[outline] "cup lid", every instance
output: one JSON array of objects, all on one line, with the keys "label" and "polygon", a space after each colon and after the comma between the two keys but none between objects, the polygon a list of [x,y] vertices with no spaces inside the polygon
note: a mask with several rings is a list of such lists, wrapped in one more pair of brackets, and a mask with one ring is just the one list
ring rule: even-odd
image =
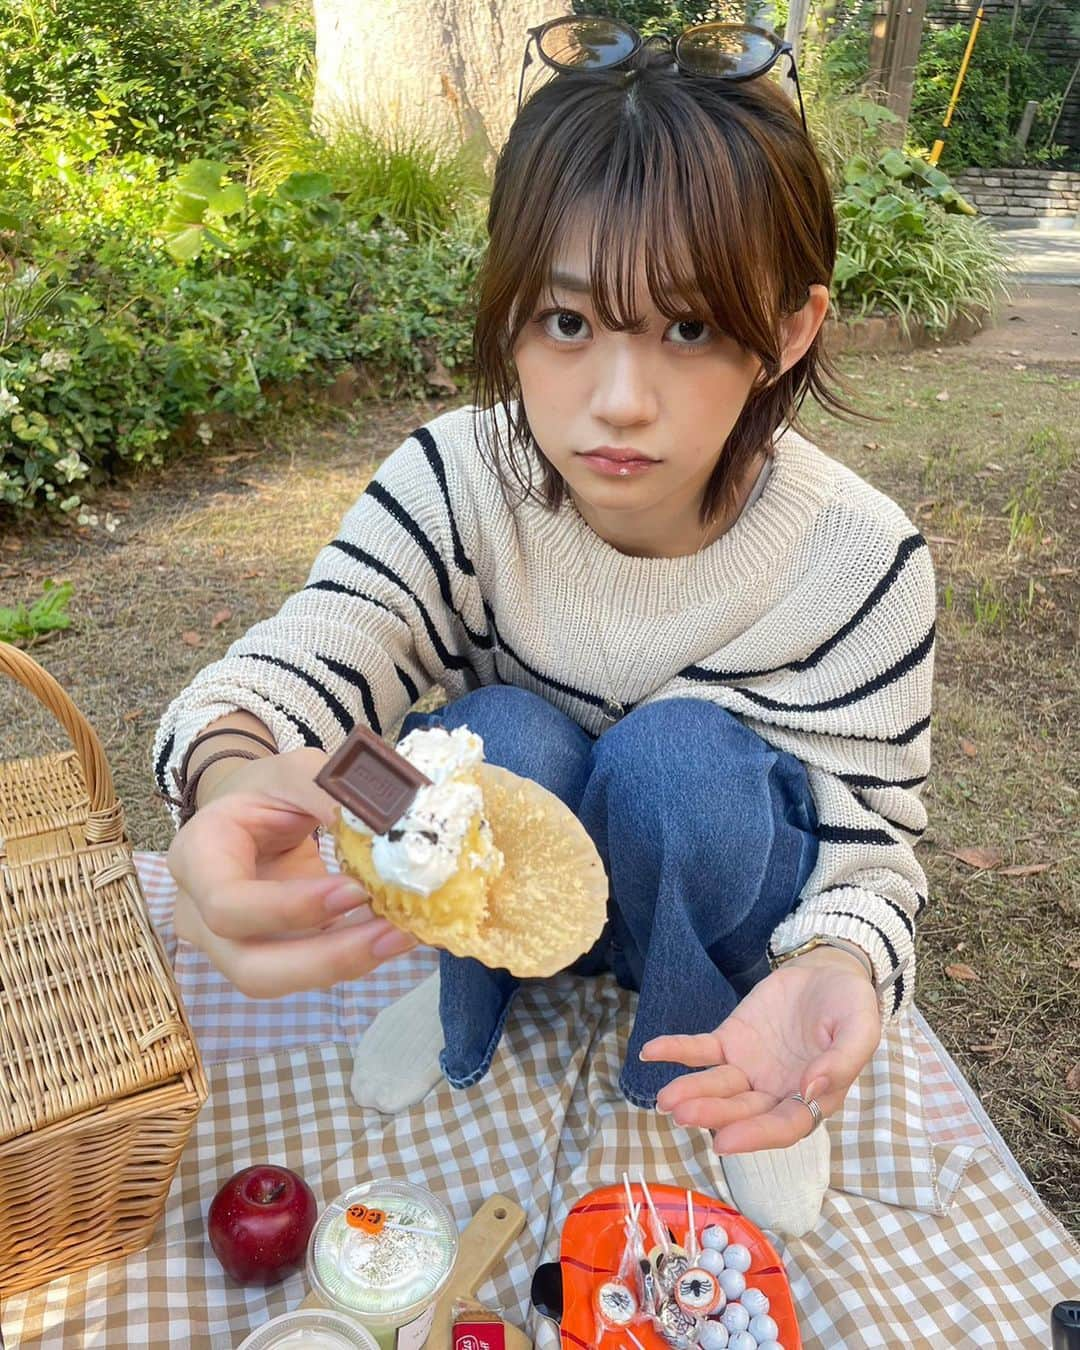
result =
[{"label": "cup lid", "polygon": [[241,1344],[238,1350],[379,1350],[378,1343],[372,1335],[359,1324],[340,1313],[319,1309],[298,1309],[275,1318],[253,1331]]},{"label": "cup lid", "polygon": [[[315,1225],[308,1246],[308,1273],[316,1291],[325,1303],[368,1322],[400,1324],[427,1308],[446,1283],[457,1257],[459,1237],[453,1217],[444,1203],[426,1189],[408,1182],[374,1179],[356,1185],[329,1203]],[[365,1220],[372,1212],[384,1218],[374,1226]]]}]

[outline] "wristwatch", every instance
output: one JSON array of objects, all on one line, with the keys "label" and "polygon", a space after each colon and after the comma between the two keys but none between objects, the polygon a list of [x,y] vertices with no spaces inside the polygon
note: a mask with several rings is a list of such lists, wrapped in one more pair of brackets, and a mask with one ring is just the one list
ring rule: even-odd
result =
[{"label": "wristwatch", "polygon": [[831,936],[815,936],[795,948],[777,955],[770,960],[774,971],[787,962],[820,947],[829,947],[844,951],[860,959],[864,964],[876,994],[880,998],[885,991],[892,987],[899,976],[907,967],[909,960],[908,955],[880,981],[874,981],[874,968],[869,954],[854,942]]}]

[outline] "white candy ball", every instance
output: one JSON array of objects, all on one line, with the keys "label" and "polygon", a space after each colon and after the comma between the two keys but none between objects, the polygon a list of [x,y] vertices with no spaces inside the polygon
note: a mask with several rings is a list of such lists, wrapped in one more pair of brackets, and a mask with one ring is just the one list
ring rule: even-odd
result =
[{"label": "white candy ball", "polygon": [[724,1252],[725,1267],[743,1273],[749,1270],[752,1260],[749,1250],[741,1244],[730,1244]]},{"label": "white candy ball", "polygon": [[763,1342],[775,1341],[778,1334],[778,1327],[776,1321],[767,1315],[756,1315],[751,1320],[748,1328],[755,1337],[759,1343]]},{"label": "white candy ball", "polygon": [[717,1275],[718,1282],[728,1300],[739,1299],[746,1287],[746,1283],[744,1275],[736,1270],[725,1269]]},{"label": "white candy ball", "polygon": [[719,1322],[707,1321],[702,1324],[698,1337],[698,1344],[701,1350],[728,1350],[729,1344],[729,1335],[727,1329]]},{"label": "white candy ball", "polygon": [[718,1277],[722,1274],[725,1268],[724,1257],[722,1253],[715,1249],[707,1248],[702,1250],[697,1263],[701,1268]]},{"label": "white candy ball", "polygon": [[728,1344],[728,1350],[758,1350],[758,1344],[752,1335],[747,1331],[739,1331],[730,1337]]},{"label": "white candy ball", "polygon": [[721,1317],[721,1322],[731,1334],[748,1330],[750,1322],[750,1315],[742,1305],[736,1302],[728,1305]]},{"label": "white candy ball", "polygon": [[700,1239],[702,1248],[718,1251],[722,1251],[728,1246],[729,1240],[726,1230],[721,1225],[712,1225],[705,1228]]},{"label": "white candy ball", "polygon": [[768,1297],[760,1289],[750,1286],[740,1296],[740,1301],[753,1318],[769,1312],[770,1304]]}]

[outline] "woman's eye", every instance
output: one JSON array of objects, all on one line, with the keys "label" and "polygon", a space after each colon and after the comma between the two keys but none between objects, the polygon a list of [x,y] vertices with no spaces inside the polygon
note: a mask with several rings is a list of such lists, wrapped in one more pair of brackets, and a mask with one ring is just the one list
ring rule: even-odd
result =
[{"label": "woman's eye", "polygon": [[582,316],[571,311],[556,310],[541,316],[539,321],[545,335],[557,342],[580,340],[588,336],[588,324]]},{"label": "woman's eye", "polygon": [[674,345],[689,346],[705,346],[712,337],[712,331],[706,322],[698,320],[684,319],[676,322],[667,330],[669,334],[675,334]]}]

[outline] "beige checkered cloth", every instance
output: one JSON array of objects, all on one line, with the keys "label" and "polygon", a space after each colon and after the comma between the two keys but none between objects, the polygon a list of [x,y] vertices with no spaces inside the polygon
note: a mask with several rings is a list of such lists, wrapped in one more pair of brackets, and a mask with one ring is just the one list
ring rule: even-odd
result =
[{"label": "beige checkered cloth", "polygon": [[[522,990],[488,1078],[467,1092],[441,1086],[410,1112],[391,1119],[357,1108],[350,1098],[351,1043],[375,1012],[435,967],[431,952],[413,953],[349,988],[273,1001],[248,1001],[171,933],[172,884],[160,855],[136,855],[142,884],[171,956],[210,1071],[211,1094],[178,1169],[161,1230],[147,1251],[6,1300],[0,1322],[8,1350],[36,1347],[235,1347],[253,1326],[298,1304],[307,1290],[302,1273],[269,1290],[237,1288],[226,1279],[205,1242],[204,1213],[219,1184],[238,1168],[265,1159],[300,1171],[323,1202],[368,1175],[397,1175],[423,1183],[447,1200],[461,1227],[485,1197],[496,1190],[519,1199],[528,1224],[505,1264],[479,1293],[521,1325],[529,1314],[529,1284],[535,1265],[557,1255],[560,1224],[576,1198],[629,1172],[727,1197],[707,1132],[682,1130],[660,1115],[631,1108],[618,1093],[617,1080],[631,1019],[631,997],[608,977],[583,981],[564,976]],[[830,1128],[833,1146],[832,1187],[813,1233],[782,1248],[806,1347],[828,1350],[918,1344],[948,1347],[1046,1347],[1051,1305],[1080,1291],[1080,1249],[1042,1204],[921,1016],[914,1012],[890,1032]],[[526,1326],[540,1350],[557,1350],[558,1331],[534,1314]]]}]

